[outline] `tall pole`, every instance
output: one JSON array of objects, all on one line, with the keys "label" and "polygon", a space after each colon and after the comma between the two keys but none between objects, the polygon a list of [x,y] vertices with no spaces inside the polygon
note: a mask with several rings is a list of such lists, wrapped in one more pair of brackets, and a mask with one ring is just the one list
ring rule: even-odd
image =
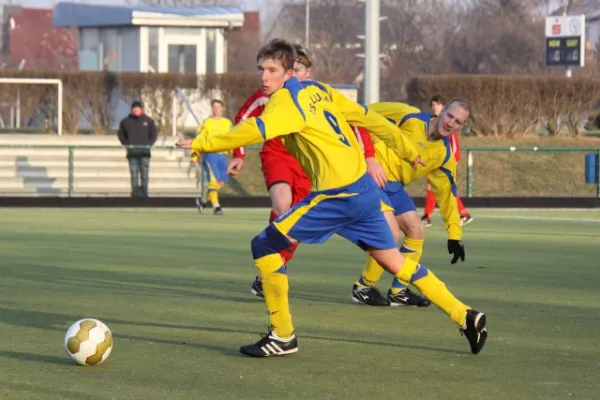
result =
[{"label": "tall pole", "polygon": [[379,63],[380,47],[380,0],[366,0],[365,31],[365,53],[364,76],[364,103],[369,104],[379,101],[380,83],[380,67]]},{"label": "tall pole", "polygon": [[310,5],[309,7],[310,0],[305,0],[305,47],[308,48],[309,46],[309,40],[310,20]]},{"label": "tall pole", "polygon": [[[561,3],[563,4],[561,4],[563,8],[563,16],[566,16],[568,13],[568,0],[562,0]],[[572,76],[572,68],[571,66],[567,66],[565,70],[565,76],[569,78],[573,77]]]}]

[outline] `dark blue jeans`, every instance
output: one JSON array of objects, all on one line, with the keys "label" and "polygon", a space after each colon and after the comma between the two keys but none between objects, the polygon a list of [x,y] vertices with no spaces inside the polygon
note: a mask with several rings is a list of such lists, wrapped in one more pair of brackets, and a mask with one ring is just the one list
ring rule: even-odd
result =
[{"label": "dark blue jeans", "polygon": [[128,157],[131,179],[131,197],[148,197],[148,185],[149,167],[150,157]]}]

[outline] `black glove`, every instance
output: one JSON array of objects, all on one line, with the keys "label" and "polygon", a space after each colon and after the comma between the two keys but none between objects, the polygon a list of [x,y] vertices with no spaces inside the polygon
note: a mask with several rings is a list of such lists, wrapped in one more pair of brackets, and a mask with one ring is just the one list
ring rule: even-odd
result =
[{"label": "black glove", "polygon": [[451,264],[455,264],[458,260],[460,257],[461,261],[465,261],[465,252],[463,242],[459,240],[455,240],[449,239],[448,242],[448,252],[449,254],[453,254],[453,257],[451,261]]}]

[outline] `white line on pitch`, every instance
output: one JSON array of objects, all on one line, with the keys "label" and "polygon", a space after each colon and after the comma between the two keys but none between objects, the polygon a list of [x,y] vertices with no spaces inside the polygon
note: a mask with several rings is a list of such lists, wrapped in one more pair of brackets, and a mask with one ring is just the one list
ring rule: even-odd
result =
[{"label": "white line on pitch", "polygon": [[502,216],[480,215],[475,215],[473,219],[494,219],[529,220],[552,221],[557,221],[580,222],[585,222],[600,223],[600,219],[586,218],[577,218],[555,217],[548,217],[526,216],[515,215],[509,216]]}]

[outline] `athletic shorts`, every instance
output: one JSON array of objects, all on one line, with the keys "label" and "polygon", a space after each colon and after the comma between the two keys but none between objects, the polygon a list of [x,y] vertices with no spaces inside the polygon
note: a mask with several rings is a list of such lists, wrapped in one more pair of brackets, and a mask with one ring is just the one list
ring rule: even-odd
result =
[{"label": "athletic shorts", "polygon": [[384,187],[379,189],[382,193],[383,203],[394,211],[394,215],[398,216],[410,211],[416,211],[417,209],[412,199],[405,189],[403,184],[399,182],[388,182]]},{"label": "athletic shorts", "polygon": [[323,243],[335,234],[344,237],[364,250],[368,248],[383,249],[392,249],[397,247],[394,237],[382,211],[383,203],[382,192],[369,174],[365,175],[352,184],[342,188],[312,192],[289,210],[273,221],[273,226],[283,234],[303,243]]}]

